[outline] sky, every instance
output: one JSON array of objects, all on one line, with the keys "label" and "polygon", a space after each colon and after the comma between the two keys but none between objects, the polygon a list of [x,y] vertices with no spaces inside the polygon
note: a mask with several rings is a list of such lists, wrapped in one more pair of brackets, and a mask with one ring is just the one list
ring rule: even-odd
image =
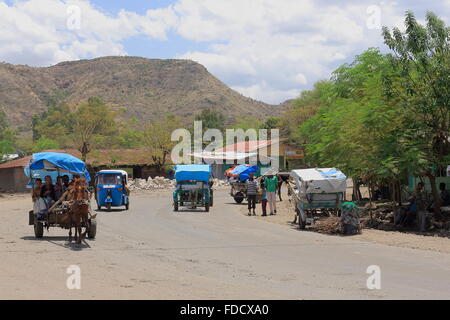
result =
[{"label": "sky", "polygon": [[199,62],[224,83],[246,96],[272,104],[276,104],[297,97],[302,90],[311,89],[316,81],[329,78],[332,72],[341,64],[351,62],[355,56],[370,47],[377,47],[386,52],[381,35],[381,26],[403,28],[403,18],[406,10],[412,10],[419,21],[424,21],[427,9],[434,12],[450,25],[450,0],[405,0],[391,1],[341,0],[130,0],[0,0],[0,61],[33,66],[50,66],[62,61],[85,59],[115,55],[165,59],[169,58],[190,59]]}]

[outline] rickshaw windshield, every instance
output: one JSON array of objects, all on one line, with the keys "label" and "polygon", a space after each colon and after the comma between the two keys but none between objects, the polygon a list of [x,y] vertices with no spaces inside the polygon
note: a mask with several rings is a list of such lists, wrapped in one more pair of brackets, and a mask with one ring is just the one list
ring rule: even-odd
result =
[{"label": "rickshaw windshield", "polygon": [[110,173],[104,173],[106,174],[102,174],[98,175],[97,180],[97,184],[100,185],[122,185],[122,175],[118,174]]}]

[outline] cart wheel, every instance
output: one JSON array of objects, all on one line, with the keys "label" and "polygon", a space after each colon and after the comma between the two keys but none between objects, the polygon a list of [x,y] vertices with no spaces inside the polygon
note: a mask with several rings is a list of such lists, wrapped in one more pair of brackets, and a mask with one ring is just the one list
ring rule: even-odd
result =
[{"label": "cart wheel", "polygon": [[34,233],[36,238],[41,238],[43,237],[44,227],[42,223],[36,222],[34,224]]},{"label": "cart wheel", "polygon": [[210,203],[208,202],[206,202],[205,205],[205,212],[209,212],[210,207]]},{"label": "cart wheel", "polygon": [[111,210],[111,203],[107,203],[106,206],[107,211],[110,212]]},{"label": "cart wheel", "polygon": [[97,224],[95,218],[94,220],[90,220],[90,225],[88,231],[88,238],[90,239],[94,239],[96,236]]},{"label": "cart wheel", "polygon": [[176,201],[174,201],[174,211],[178,211],[178,202]]},{"label": "cart wheel", "polygon": [[234,198],[235,202],[239,204],[243,202],[244,198],[244,195],[240,192],[239,192],[235,194]]}]

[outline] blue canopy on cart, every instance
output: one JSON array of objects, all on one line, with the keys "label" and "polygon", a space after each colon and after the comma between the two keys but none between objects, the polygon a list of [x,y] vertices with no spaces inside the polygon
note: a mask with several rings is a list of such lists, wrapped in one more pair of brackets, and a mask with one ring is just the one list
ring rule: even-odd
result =
[{"label": "blue canopy on cart", "polygon": [[210,178],[211,174],[211,170],[212,170],[210,165],[200,164],[191,164],[187,165],[176,165],[174,169],[175,171],[175,178],[177,182],[189,180],[208,182]]},{"label": "blue canopy on cart", "polygon": [[231,171],[229,172],[234,175],[239,175],[239,181],[244,181],[248,179],[250,175],[250,173],[254,173],[258,171],[259,169],[260,168],[256,165],[251,166],[247,165],[238,165]]},{"label": "blue canopy on cart", "polygon": [[43,170],[64,172],[72,174],[76,174],[85,177],[87,181],[91,180],[89,173],[83,161],[71,155],[63,153],[48,152],[39,153],[33,154],[32,160],[28,168],[30,171],[39,170]]}]

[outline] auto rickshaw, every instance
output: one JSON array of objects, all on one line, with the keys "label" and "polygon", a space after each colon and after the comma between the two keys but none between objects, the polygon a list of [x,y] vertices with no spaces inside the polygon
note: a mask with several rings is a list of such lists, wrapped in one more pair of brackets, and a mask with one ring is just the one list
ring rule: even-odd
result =
[{"label": "auto rickshaw", "polygon": [[203,164],[191,164],[189,165],[176,165],[175,170],[176,188],[173,192],[174,211],[178,211],[180,206],[188,206],[192,209],[196,209],[198,207],[204,207],[206,212],[209,212],[210,207],[213,205],[213,192],[212,187],[213,183],[211,178],[211,166]]},{"label": "auto rickshaw", "polygon": [[129,209],[129,190],[127,186],[128,180],[128,172],[121,170],[102,170],[96,173],[95,182],[96,198],[98,210],[101,210],[102,207],[106,207],[107,211],[110,211],[112,206],[113,207],[125,206],[126,211]]}]

